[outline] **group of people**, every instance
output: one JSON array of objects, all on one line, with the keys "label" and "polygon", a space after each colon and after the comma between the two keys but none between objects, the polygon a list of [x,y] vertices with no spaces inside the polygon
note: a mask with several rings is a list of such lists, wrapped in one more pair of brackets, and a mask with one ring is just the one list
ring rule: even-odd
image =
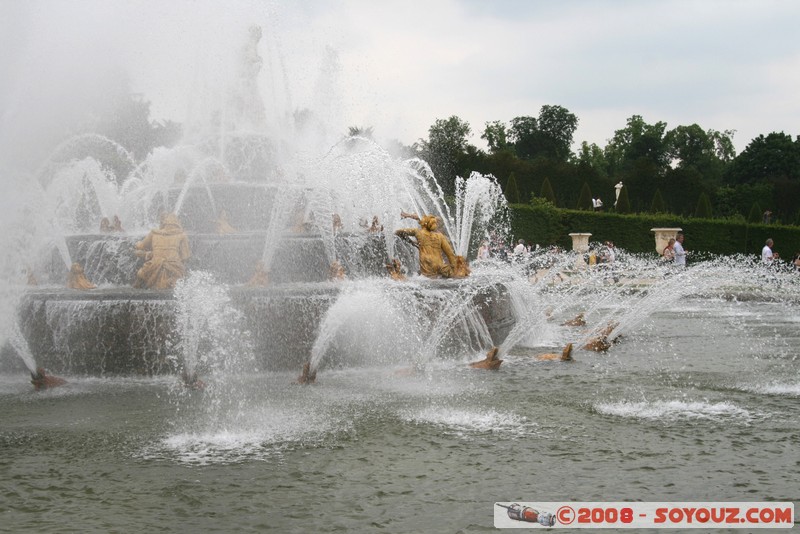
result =
[{"label": "group of people", "polygon": [[676,238],[670,238],[669,242],[662,252],[662,256],[666,261],[670,262],[679,267],[686,267],[686,259],[687,253],[684,248],[683,245],[685,238],[684,233],[678,233]]}]

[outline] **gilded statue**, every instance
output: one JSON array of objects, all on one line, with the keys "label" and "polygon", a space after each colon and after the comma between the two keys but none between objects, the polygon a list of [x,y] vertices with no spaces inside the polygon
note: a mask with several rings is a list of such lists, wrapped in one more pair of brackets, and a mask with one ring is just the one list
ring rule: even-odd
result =
[{"label": "gilded statue", "polygon": [[205,383],[201,380],[199,378],[196,371],[191,373],[184,369],[181,373],[181,377],[183,385],[188,389],[195,390],[202,390],[206,387]]},{"label": "gilded statue", "polygon": [[338,260],[335,260],[330,264],[328,276],[329,280],[337,281],[338,280],[344,280],[346,277],[345,269]]},{"label": "gilded statue", "polygon": [[316,370],[311,373],[311,365],[309,361],[303,364],[301,375],[296,379],[295,383],[302,385],[314,384],[316,380]]},{"label": "gilded statue", "polygon": [[118,215],[114,215],[112,221],[111,226],[111,230],[112,232],[123,233],[124,231],[121,221]]},{"label": "gilded statue", "polygon": [[51,375],[42,367],[37,367],[36,372],[31,372],[32,381],[31,382],[36,390],[49,389],[61,386],[67,383],[63,378]]},{"label": "gilded statue", "polygon": [[258,261],[256,265],[255,271],[246,285],[253,287],[265,287],[269,285],[269,273],[266,269],[263,261]]},{"label": "gilded statue", "polygon": [[134,286],[138,288],[161,289],[173,288],[178,280],[185,275],[185,267],[184,263],[190,256],[190,251],[188,239],[176,215],[171,213],[163,216],[160,228],[152,230],[143,240],[136,243],[135,247],[137,256],[144,257],[146,263],[138,270]]},{"label": "gilded statue", "polygon": [[504,360],[498,359],[499,347],[492,347],[487,353],[485,359],[470,363],[469,367],[477,369],[498,370]]},{"label": "gilded statue", "polygon": [[583,312],[581,312],[573,318],[562,323],[562,326],[586,326],[585,315]]},{"label": "gilded statue", "polygon": [[399,259],[395,258],[385,265],[391,279],[397,281],[402,281],[406,280],[406,276],[402,271],[402,265]]},{"label": "gilded statue", "polygon": [[[433,278],[443,277],[448,278],[457,278],[469,276],[469,268],[463,257],[458,260],[447,237],[437,230],[438,224],[437,217],[427,215],[419,218],[420,228],[407,228],[398,230],[394,233],[400,237],[406,239],[413,236],[416,240],[416,246],[419,251],[420,274]],[[446,264],[443,259],[442,254],[447,258]]]},{"label": "gilded statue", "polygon": [[114,215],[112,220],[110,220],[106,217],[103,217],[100,222],[100,233],[123,233],[124,231],[122,226],[121,221],[118,215]]},{"label": "gilded statue", "polygon": [[32,286],[38,286],[38,281],[32,268],[27,266],[24,270],[24,274],[26,275],[26,281],[27,285]]},{"label": "gilded statue", "polygon": [[67,277],[67,287],[71,289],[85,290],[97,288],[96,286],[87,279],[82,266],[78,263],[73,263]]},{"label": "gilded statue", "polygon": [[238,232],[228,221],[228,214],[226,210],[221,210],[218,218],[215,222],[216,230],[217,235],[226,235]]},{"label": "gilded statue", "polygon": [[560,361],[571,362],[575,360],[572,357],[573,343],[568,343],[560,354],[556,353],[552,353],[540,354],[536,356],[536,361]]},{"label": "gilded statue", "polygon": [[620,336],[618,336],[613,339],[608,339],[612,332],[619,324],[615,321],[610,321],[606,326],[601,329],[595,331],[594,335],[592,335],[583,347],[586,350],[590,350],[598,352],[604,352],[610,349],[613,343],[618,341]]}]

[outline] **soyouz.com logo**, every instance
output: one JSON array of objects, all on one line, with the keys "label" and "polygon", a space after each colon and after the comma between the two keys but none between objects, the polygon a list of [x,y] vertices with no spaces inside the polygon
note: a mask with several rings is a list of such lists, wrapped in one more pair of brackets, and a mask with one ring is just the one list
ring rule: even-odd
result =
[{"label": "soyouz.com logo", "polygon": [[508,502],[496,502],[494,508],[494,527],[499,528],[674,528],[792,528],[794,524],[794,503],[790,502]]}]

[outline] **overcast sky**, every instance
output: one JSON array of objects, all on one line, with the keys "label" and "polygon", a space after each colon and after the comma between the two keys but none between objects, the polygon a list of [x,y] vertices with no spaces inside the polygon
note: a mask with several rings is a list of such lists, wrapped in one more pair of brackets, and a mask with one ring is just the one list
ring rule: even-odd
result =
[{"label": "overcast sky", "polygon": [[647,122],[666,121],[668,128],[696,123],[705,129],[736,130],[735,144],[739,152],[757,135],[779,130],[794,136],[800,133],[800,2],[791,0],[361,0],[271,1],[0,0],[0,98],[5,138],[16,123],[31,122],[46,128],[48,118],[28,119],[37,110],[48,109],[50,114],[101,91],[111,79],[124,77],[153,104],[154,117],[185,121],[188,106],[200,88],[232,76],[226,64],[242,43],[250,23],[265,28],[260,50],[266,61],[261,81],[268,107],[326,109],[344,134],[348,126],[372,126],[378,139],[395,138],[408,145],[424,136],[435,119],[457,115],[472,125],[472,143],[483,146],[480,135],[486,122],[537,114],[542,105],[562,105],[578,116],[580,123],[574,139],[604,145],[632,114],[642,115]]}]

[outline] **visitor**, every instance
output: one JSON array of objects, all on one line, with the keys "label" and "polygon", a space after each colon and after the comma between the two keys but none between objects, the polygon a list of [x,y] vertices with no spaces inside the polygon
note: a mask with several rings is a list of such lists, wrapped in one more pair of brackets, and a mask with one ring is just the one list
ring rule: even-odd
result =
[{"label": "visitor", "polygon": [[676,242],[676,238],[670,238],[668,244],[662,252],[662,256],[665,261],[670,262],[674,262],[675,258],[675,251],[674,246]]},{"label": "visitor", "polygon": [[478,260],[486,260],[490,259],[490,251],[488,242],[484,240],[481,244],[478,250],[477,257]]},{"label": "visitor", "polygon": [[678,233],[678,234],[673,245],[674,257],[674,265],[681,267],[686,267],[686,258],[687,254],[684,249],[683,245],[685,238],[684,233]]},{"label": "visitor", "polygon": [[600,253],[600,262],[607,264],[613,264],[616,258],[615,248],[613,242],[609,241],[606,241],[603,248]]},{"label": "visitor", "polygon": [[762,249],[761,257],[763,264],[768,265],[773,264],[774,260],[779,258],[778,254],[773,252],[772,248],[774,244],[773,240],[770,238],[768,238],[765,245]]},{"label": "visitor", "polygon": [[515,259],[522,259],[525,255],[527,251],[525,244],[523,239],[520,239],[514,249],[513,252]]}]

